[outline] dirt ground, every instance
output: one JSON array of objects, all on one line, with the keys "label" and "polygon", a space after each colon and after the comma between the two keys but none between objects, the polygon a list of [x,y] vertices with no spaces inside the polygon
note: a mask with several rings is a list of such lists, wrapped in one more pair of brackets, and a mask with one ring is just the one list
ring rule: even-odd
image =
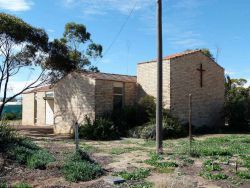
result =
[{"label": "dirt ground", "polygon": [[[8,182],[14,184],[18,182],[25,182],[34,187],[88,187],[105,188],[114,187],[104,181],[104,178],[112,173],[124,170],[129,170],[137,168],[150,168],[150,166],[142,162],[149,158],[149,153],[154,151],[154,146],[146,146],[144,140],[140,139],[124,139],[116,141],[90,141],[80,140],[80,147],[88,151],[95,161],[96,160],[105,170],[105,175],[95,180],[87,182],[71,183],[66,181],[63,177],[60,169],[66,156],[69,154],[74,152],[75,148],[74,141],[66,136],[56,136],[52,134],[45,134],[38,131],[23,129],[19,129],[20,133],[31,137],[38,145],[46,149],[56,158],[56,162],[51,163],[46,170],[33,170],[7,160],[4,161],[4,165],[0,172],[0,177]],[[194,164],[185,166],[186,165],[181,165],[168,173],[163,173],[151,172],[151,174],[146,180],[154,183],[155,187],[163,188],[168,187],[179,188],[186,188],[199,187],[197,188],[237,187],[226,182],[225,180],[215,181],[206,180],[198,175],[202,165],[202,162],[196,159]],[[247,183],[240,185],[240,187],[248,187]],[[164,151],[168,151],[167,147]],[[212,135],[215,136],[222,136],[220,135]],[[204,139],[201,137],[197,139]]]}]

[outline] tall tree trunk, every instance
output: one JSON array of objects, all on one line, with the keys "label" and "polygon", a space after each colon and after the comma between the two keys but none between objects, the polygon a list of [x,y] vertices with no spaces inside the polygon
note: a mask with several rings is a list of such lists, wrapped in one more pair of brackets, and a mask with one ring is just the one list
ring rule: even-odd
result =
[{"label": "tall tree trunk", "polygon": [[9,74],[8,65],[7,68],[7,72],[5,84],[4,89],[4,94],[1,106],[0,107],[0,120],[2,120],[3,116],[2,117],[3,113],[3,110],[6,103],[7,92],[7,88],[9,79]]}]

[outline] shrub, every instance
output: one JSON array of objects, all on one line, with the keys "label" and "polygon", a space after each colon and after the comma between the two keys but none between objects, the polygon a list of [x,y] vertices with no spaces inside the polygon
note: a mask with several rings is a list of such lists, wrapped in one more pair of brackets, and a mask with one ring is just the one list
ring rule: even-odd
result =
[{"label": "shrub", "polygon": [[29,168],[36,169],[46,169],[46,165],[51,162],[53,162],[55,159],[47,152],[43,150],[38,150],[38,151],[32,154],[30,158],[29,156],[27,159],[27,165]]},{"label": "shrub", "polygon": [[31,186],[29,184],[25,183],[18,183],[14,185],[13,188],[31,188]]},{"label": "shrub", "polygon": [[7,150],[7,154],[8,158],[9,158],[16,161],[21,164],[25,164],[26,166],[28,158],[30,158],[35,152],[36,151],[22,146],[14,145]]},{"label": "shrub", "polygon": [[247,88],[243,86],[245,85],[247,81],[243,79],[230,79],[230,77],[227,77],[225,85],[226,86],[225,103],[225,107],[224,111],[225,113],[226,121],[228,124],[230,129],[239,131],[243,131],[250,130],[250,87]]},{"label": "shrub", "polygon": [[0,124],[0,152],[5,150],[8,146],[9,145],[17,142],[18,140],[18,136],[15,130],[10,127],[7,123],[7,121],[1,121]]},{"label": "shrub", "polygon": [[8,186],[6,182],[0,180],[0,188],[8,188]]},{"label": "shrub", "polygon": [[128,180],[140,180],[145,178],[149,176],[150,174],[150,170],[148,169],[139,168],[141,169],[137,169],[132,172],[131,172],[124,171],[115,173],[113,175],[122,177],[123,179]]},{"label": "shrub", "polygon": [[84,139],[97,140],[109,140],[118,139],[119,137],[119,135],[117,129],[113,123],[113,122],[108,119],[102,118],[98,118],[92,122],[91,122],[90,118],[86,117],[86,123],[80,126],[79,129],[79,137]]},{"label": "shrub", "polygon": [[14,120],[18,119],[18,115],[15,113],[9,112],[4,114],[4,119],[7,120]]},{"label": "shrub", "polygon": [[[183,126],[181,126],[181,125],[176,118],[172,117],[168,112],[165,112],[163,119],[163,128],[162,133],[163,139],[170,138],[175,138],[180,137],[186,135],[186,132]],[[153,117],[150,122],[145,124],[145,125],[138,127],[137,128],[130,131],[130,136],[134,136],[138,138],[149,139],[155,139],[156,135],[156,125],[155,120]]]},{"label": "shrub", "polygon": [[93,162],[92,161],[86,153],[80,150],[72,155],[65,163],[63,167],[63,172],[64,176],[67,181],[75,182],[80,181],[88,181],[96,178],[100,176],[103,172],[101,167],[97,164]]}]

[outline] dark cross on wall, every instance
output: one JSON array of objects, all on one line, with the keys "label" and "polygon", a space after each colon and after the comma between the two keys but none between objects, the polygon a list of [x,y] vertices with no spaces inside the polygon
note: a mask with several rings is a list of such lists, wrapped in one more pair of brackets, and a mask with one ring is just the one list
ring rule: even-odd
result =
[{"label": "dark cross on wall", "polygon": [[202,62],[200,65],[200,68],[196,69],[200,72],[200,86],[202,89],[203,85],[203,73],[205,70],[203,68]]}]

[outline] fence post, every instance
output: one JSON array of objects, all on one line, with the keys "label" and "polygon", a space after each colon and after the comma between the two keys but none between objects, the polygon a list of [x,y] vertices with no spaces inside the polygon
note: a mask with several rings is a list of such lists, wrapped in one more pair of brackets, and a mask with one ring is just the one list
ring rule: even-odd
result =
[{"label": "fence post", "polygon": [[192,140],[192,94],[189,94],[189,155],[191,155]]},{"label": "fence post", "polygon": [[80,150],[79,149],[79,133],[78,132],[79,126],[77,121],[75,124],[75,139],[76,151]]}]

